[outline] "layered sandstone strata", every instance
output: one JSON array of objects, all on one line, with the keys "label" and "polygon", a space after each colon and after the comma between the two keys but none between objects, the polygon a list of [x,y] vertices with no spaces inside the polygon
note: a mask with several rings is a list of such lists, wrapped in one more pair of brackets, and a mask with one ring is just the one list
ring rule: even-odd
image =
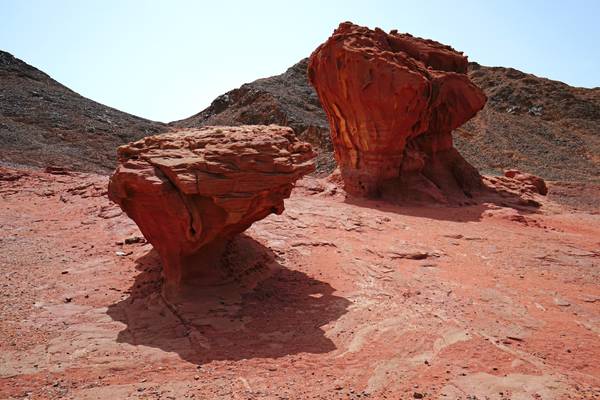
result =
[{"label": "layered sandstone strata", "polygon": [[467,78],[467,57],[448,46],[394,31],[387,33],[379,29],[372,30],[347,22],[341,24],[329,39],[311,54],[308,70],[310,82],[315,87],[329,120],[333,145],[347,193],[364,196],[378,196],[391,193],[445,201],[449,198],[469,196],[481,186],[480,174],[453,148],[451,132],[473,117],[485,105],[486,95]]},{"label": "layered sandstone strata", "polygon": [[310,145],[297,140],[291,128],[272,126],[211,127],[182,130],[150,137],[119,147],[119,165],[109,182],[109,198],[115,202],[135,221],[146,238],[159,253],[163,262],[163,273],[168,287],[177,288],[182,280],[203,277],[207,279],[220,279],[223,271],[219,270],[219,258],[228,239],[245,230],[253,223],[273,213],[280,214],[284,209],[283,200],[289,196],[295,181],[314,170],[313,160],[314,154]]}]

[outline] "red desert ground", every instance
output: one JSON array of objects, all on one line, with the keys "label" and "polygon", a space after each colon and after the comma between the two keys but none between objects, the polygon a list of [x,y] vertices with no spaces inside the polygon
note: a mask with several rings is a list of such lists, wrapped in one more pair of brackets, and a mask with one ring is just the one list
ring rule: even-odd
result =
[{"label": "red desert ground", "polygon": [[86,99],[9,54],[0,51],[0,317],[0,399],[64,399],[596,399],[600,397],[600,89],[577,88],[508,68],[482,67],[448,45],[396,32],[372,29],[345,22],[308,57],[283,74],[249,83],[217,98],[210,107],[185,120],[164,124],[135,117]]}]

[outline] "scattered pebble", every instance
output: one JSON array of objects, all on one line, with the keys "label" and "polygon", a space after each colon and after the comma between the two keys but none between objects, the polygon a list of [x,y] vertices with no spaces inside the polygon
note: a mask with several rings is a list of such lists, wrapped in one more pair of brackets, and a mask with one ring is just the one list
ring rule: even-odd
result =
[{"label": "scattered pebble", "polygon": [[137,236],[134,236],[127,238],[124,240],[124,244],[130,244],[141,243],[145,242],[145,239],[143,237]]},{"label": "scattered pebble", "polygon": [[556,305],[563,307],[567,307],[571,305],[571,303],[564,299],[560,298],[554,298],[554,301]]}]

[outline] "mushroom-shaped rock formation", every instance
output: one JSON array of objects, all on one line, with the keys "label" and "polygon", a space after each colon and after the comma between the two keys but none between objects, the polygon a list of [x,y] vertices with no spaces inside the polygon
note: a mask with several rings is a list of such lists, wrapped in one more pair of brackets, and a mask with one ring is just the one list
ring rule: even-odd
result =
[{"label": "mushroom-shaped rock formation", "polygon": [[419,199],[430,198],[444,202],[457,195],[463,199],[482,186],[480,174],[453,147],[451,132],[473,117],[486,104],[486,95],[466,77],[468,58],[450,47],[436,42],[393,31],[388,34],[380,29],[372,30],[346,22],[340,25],[330,38],[312,53],[308,68],[309,80],[315,88],[328,117],[335,154],[347,192],[354,195],[372,197],[393,195]]},{"label": "mushroom-shaped rock formation", "polygon": [[208,281],[221,279],[223,274],[218,265],[223,250],[229,238],[247,229],[253,223],[273,213],[280,214],[284,209],[283,200],[289,197],[295,181],[314,170],[314,154],[309,144],[298,141],[291,128],[272,126],[211,127],[181,130],[148,137],[118,148],[119,165],[109,181],[109,198],[116,203],[135,221],[146,238],[160,254],[167,291],[176,290],[184,280],[204,279]]}]

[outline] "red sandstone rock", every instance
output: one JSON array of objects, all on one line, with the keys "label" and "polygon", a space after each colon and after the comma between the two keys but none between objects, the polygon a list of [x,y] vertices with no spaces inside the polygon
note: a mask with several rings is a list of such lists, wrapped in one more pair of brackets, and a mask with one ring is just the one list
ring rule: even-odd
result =
[{"label": "red sandstone rock", "polygon": [[27,175],[27,173],[23,171],[19,171],[6,168],[0,166],[0,181],[16,181]]},{"label": "red sandstone rock", "polygon": [[548,192],[545,181],[541,178],[531,174],[521,172],[517,170],[506,170],[503,176],[483,176],[483,181],[486,187],[490,189],[501,197],[505,199],[501,204],[509,204],[516,201],[516,204],[534,207],[540,207],[542,198],[539,195],[545,196]]},{"label": "red sandstone rock", "polygon": [[296,180],[314,170],[313,160],[314,154],[309,144],[297,141],[292,129],[272,125],[268,126],[215,127],[182,130],[150,137],[120,147],[118,151],[120,164],[110,179],[109,196],[135,221],[146,238],[160,254],[163,262],[163,274],[169,287],[176,288],[183,279],[193,278],[218,279],[221,273],[218,268],[220,252],[229,238],[247,229],[252,223],[273,213],[280,214],[284,209],[283,200],[288,197]]},{"label": "red sandstone rock", "polygon": [[347,22],[341,24],[331,37],[314,51],[310,58],[308,73],[328,116],[335,153],[347,190],[351,194],[369,196],[389,195],[433,198],[440,201],[456,196],[462,197],[481,187],[481,175],[453,148],[451,132],[474,116],[485,105],[486,95],[467,78],[467,57],[449,47],[436,42],[393,31],[389,34],[379,29],[372,30]]},{"label": "red sandstone rock", "polygon": [[505,177],[514,179],[526,185],[528,189],[542,195],[546,195],[548,193],[548,189],[546,183],[543,178],[537,176],[532,174],[522,172],[514,169],[510,169],[503,172]]}]

